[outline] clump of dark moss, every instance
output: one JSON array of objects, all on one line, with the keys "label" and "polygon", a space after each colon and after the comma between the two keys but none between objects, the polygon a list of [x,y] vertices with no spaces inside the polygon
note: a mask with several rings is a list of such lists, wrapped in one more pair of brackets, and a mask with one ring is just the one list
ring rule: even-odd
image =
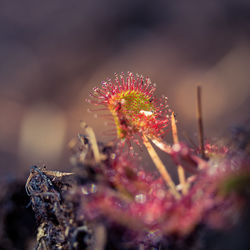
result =
[{"label": "clump of dark moss", "polygon": [[37,235],[37,244],[36,249],[86,249],[91,241],[91,232],[84,220],[77,220],[77,208],[79,205],[77,201],[67,199],[68,193],[74,182],[71,176],[65,175],[59,172],[53,172],[42,170],[35,166],[34,165],[31,169],[29,178],[26,185],[27,192],[31,199],[32,207],[35,213],[36,220],[38,224]]}]

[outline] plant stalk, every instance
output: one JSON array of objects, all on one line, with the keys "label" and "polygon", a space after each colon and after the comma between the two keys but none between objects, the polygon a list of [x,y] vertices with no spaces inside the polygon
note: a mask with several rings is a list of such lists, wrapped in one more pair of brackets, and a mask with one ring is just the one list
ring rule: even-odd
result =
[{"label": "plant stalk", "polygon": [[[186,182],[185,173],[183,168],[180,164],[179,166],[178,164],[177,169],[179,181],[181,185],[182,189],[181,189],[183,194],[186,194],[188,190],[187,191],[187,186]],[[174,112],[172,112],[171,119],[172,135],[174,144],[178,144],[179,142],[178,134],[177,129],[175,117]]]},{"label": "plant stalk", "polygon": [[146,135],[143,135],[143,140],[144,144],[148,151],[148,152],[156,167],[165,181],[167,185],[170,189],[171,193],[173,194],[176,199],[180,199],[180,195],[176,188],[176,187],[172,179],[164,165],[161,160],[157,154],[155,150],[149,141]]},{"label": "plant stalk", "polygon": [[201,91],[202,93],[201,87],[199,84],[197,87],[197,118],[198,124],[199,140],[199,144],[201,152],[201,155],[203,159],[206,159],[205,151],[204,146],[204,129],[203,125],[202,108],[202,102]]}]

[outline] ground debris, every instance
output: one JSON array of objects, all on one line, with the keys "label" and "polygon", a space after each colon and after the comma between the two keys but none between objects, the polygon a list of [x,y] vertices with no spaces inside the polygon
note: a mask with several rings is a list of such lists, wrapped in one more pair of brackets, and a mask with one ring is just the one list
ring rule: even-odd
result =
[{"label": "ground debris", "polygon": [[36,250],[59,249],[65,249],[107,250],[112,249],[127,250],[150,249],[161,250],[165,249],[180,250],[180,249],[205,250],[215,249],[215,245],[209,245],[212,239],[216,237],[222,241],[217,244],[219,249],[249,249],[248,238],[244,236],[242,248],[231,247],[231,243],[227,245],[229,235],[236,229],[242,234],[249,229],[249,154],[235,149],[229,154],[227,148],[223,148],[222,152],[212,145],[208,148],[211,155],[217,153],[207,166],[193,177],[189,192],[179,200],[173,199],[161,178],[156,177],[153,173],[144,171],[136,159],[136,155],[125,151],[120,145],[98,143],[93,136],[84,126],[86,134],[79,134],[77,139],[70,141],[70,147],[72,154],[71,161],[73,173],[65,173],[58,171],[51,171],[36,166],[32,166],[25,187],[38,224]]},{"label": "ground debris", "polygon": [[[34,210],[38,225],[36,250],[55,249],[88,249],[91,244],[91,230],[84,220],[78,220],[76,213],[78,204],[76,200],[70,199],[72,200],[66,199],[67,194],[74,184],[73,174],[67,173],[65,174],[58,171],[47,171],[36,166],[32,166],[30,171],[30,175],[28,178],[26,185],[26,192],[30,197],[32,209]],[[80,233],[82,237],[78,237]]]}]

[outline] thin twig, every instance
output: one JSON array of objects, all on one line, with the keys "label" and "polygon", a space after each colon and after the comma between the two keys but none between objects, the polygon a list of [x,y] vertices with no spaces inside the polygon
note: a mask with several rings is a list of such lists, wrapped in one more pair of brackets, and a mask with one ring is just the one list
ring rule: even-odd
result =
[{"label": "thin twig", "polygon": [[[187,188],[185,174],[183,167],[180,165],[178,165],[177,168],[178,175],[179,181],[181,185],[182,189],[182,193],[185,194],[187,193]],[[177,129],[175,117],[174,112],[172,112],[171,120],[172,134],[174,144],[178,144],[179,142]]]},{"label": "thin twig", "polygon": [[82,127],[83,126],[85,125],[85,130],[88,135],[88,138],[90,142],[93,152],[96,163],[100,163],[101,161],[101,157],[98,146],[94,131],[93,130],[92,128],[83,123]]},{"label": "thin twig", "polygon": [[164,165],[159,157],[151,144],[148,139],[147,136],[143,135],[143,141],[146,148],[147,148],[148,152],[156,167],[162,176],[166,183],[169,187],[171,192],[177,200],[178,199],[180,198],[180,195],[176,188],[176,187],[172,179]]},{"label": "thin twig", "polygon": [[202,110],[202,106],[201,87],[199,84],[197,87],[197,118],[198,122],[199,140],[199,144],[201,152],[201,155],[203,159],[206,159],[205,151],[204,146],[204,132],[203,123]]}]

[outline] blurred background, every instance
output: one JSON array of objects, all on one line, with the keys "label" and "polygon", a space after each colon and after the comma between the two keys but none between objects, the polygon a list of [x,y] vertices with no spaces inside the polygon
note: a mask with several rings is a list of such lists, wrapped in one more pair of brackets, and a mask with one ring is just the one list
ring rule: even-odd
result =
[{"label": "blurred background", "polygon": [[249,118],[250,56],[250,0],[172,1],[168,0],[148,1],[143,0],[123,1],[108,0],[80,1],[56,0],[52,1],[14,0],[1,0],[0,5],[0,168],[1,177],[27,176],[30,166],[36,164],[45,164],[50,169],[70,170],[68,142],[80,131],[80,121],[85,121],[95,129],[99,140],[110,140],[103,135],[105,119],[101,118],[94,119],[94,113],[88,113],[89,104],[85,102],[89,91],[107,77],[112,77],[114,72],[129,71],[146,74],[157,84],[157,95],[163,94],[169,97],[169,104],[176,113],[180,129],[196,140],[196,120],[195,93],[197,84],[203,85],[203,109],[206,138],[225,136],[230,127],[244,122]]}]

